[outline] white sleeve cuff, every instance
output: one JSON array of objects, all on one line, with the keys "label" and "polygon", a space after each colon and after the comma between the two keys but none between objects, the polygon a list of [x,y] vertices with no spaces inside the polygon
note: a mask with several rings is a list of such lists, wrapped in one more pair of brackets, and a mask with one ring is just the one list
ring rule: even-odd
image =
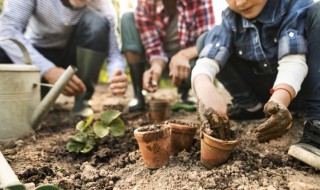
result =
[{"label": "white sleeve cuff", "polygon": [[216,60],[205,57],[203,58],[201,58],[196,61],[196,64],[192,71],[191,78],[192,89],[194,90],[193,86],[193,82],[196,76],[200,75],[201,74],[205,74],[209,76],[212,82],[212,84],[215,78],[216,74],[218,74],[220,70],[218,62]]},{"label": "white sleeve cuff", "polygon": [[308,72],[308,67],[306,63],[306,58],[304,54],[300,54],[298,55],[289,55],[285,56],[280,60],[278,61],[279,65],[278,68],[278,72],[276,80],[274,83],[273,87],[274,87],[280,84],[285,84],[289,85],[295,90],[295,94],[296,94],[300,91],[301,87],[301,85],[306,76]]}]

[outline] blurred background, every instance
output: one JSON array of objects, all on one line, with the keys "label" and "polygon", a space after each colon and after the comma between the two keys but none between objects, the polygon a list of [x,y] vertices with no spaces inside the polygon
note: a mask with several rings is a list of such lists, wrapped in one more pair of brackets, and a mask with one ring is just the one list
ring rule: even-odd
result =
[{"label": "blurred background", "polygon": [[[118,41],[121,48],[121,41],[119,32],[120,32],[119,24],[122,14],[128,11],[134,11],[135,8],[137,4],[137,0],[111,0],[116,10],[117,14],[118,30],[117,29],[118,35]],[[226,6],[227,5],[225,0],[213,0],[214,8],[216,23],[220,23],[221,21],[221,12]],[[101,70],[99,80],[100,83],[105,83],[108,81],[108,77],[106,73],[106,64],[108,63],[105,63]],[[163,82],[159,85],[162,86],[170,86],[170,82],[166,81],[161,81]],[[1,12],[4,0],[0,0],[0,12]]]}]

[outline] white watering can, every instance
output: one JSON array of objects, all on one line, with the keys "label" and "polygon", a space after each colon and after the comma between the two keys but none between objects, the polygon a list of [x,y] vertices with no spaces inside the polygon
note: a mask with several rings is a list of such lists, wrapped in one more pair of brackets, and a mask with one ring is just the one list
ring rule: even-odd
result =
[{"label": "white watering can", "polygon": [[47,113],[67,83],[76,71],[76,67],[69,66],[63,74],[52,87],[52,88],[44,98],[40,102],[40,70],[32,64],[31,66],[31,61],[26,49],[22,43],[15,39],[4,39],[6,40],[10,40],[19,46],[22,51],[24,56],[25,64],[4,64],[0,63],[0,137],[0,141],[15,139],[32,132],[39,124],[42,119]]},{"label": "white watering can", "polygon": [[[0,189],[7,190],[26,190],[26,187],[20,182],[18,178],[9,164],[6,160],[1,151],[0,152]],[[50,184],[47,184],[39,186],[38,187],[33,190],[62,190],[58,187]]]}]

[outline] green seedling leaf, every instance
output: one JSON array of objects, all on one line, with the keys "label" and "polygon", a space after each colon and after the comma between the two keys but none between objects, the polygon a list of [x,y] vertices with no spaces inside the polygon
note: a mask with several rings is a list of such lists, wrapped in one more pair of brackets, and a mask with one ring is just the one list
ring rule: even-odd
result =
[{"label": "green seedling leaf", "polygon": [[93,145],[87,145],[79,152],[83,153],[87,153],[91,151],[94,147]]},{"label": "green seedling leaf", "polygon": [[86,121],[81,121],[77,123],[76,128],[79,132],[76,134],[70,137],[71,141],[67,143],[67,150],[70,152],[83,153],[87,153],[91,151],[96,145],[99,140],[104,137],[110,134],[114,136],[120,136],[124,134],[125,130],[125,126],[122,120],[118,118],[121,114],[121,112],[117,110],[110,110],[102,112],[100,120],[93,122],[94,118],[93,119],[93,114],[87,117]]},{"label": "green seedling leaf", "polygon": [[124,134],[125,130],[125,125],[121,119],[117,118],[110,124],[109,128],[110,130],[110,134],[114,136],[120,136]]},{"label": "green seedling leaf", "polygon": [[86,128],[85,123],[84,121],[81,121],[77,123],[76,128],[77,130],[83,132],[85,129]]},{"label": "green seedling leaf", "polygon": [[90,126],[93,120],[93,116],[95,115],[92,114],[87,117],[85,126],[86,128]]},{"label": "green seedling leaf", "polygon": [[74,152],[78,153],[85,147],[85,143],[78,142],[74,141],[69,141],[71,142],[68,142],[66,147],[69,152]]},{"label": "green seedling leaf", "polygon": [[106,110],[108,111],[104,111],[101,115],[101,120],[105,125],[109,125],[110,123],[121,115],[121,112],[117,110]]},{"label": "green seedling leaf", "polygon": [[89,138],[85,146],[80,152],[83,153],[87,153],[91,151],[94,147],[96,144],[96,139],[92,138]]},{"label": "green seedling leaf", "polygon": [[94,124],[93,129],[97,137],[98,136],[100,138],[102,138],[108,135],[109,133],[109,128],[105,125],[104,124],[102,121],[96,121]]},{"label": "green seedling leaf", "polygon": [[87,139],[87,135],[84,133],[78,133],[70,137],[73,141],[80,142],[81,143],[85,143],[86,139]]}]

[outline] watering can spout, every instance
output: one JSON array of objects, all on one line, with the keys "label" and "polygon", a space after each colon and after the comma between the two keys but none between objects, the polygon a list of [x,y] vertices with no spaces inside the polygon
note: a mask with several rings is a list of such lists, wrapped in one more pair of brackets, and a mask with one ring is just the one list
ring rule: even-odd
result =
[{"label": "watering can spout", "polygon": [[77,71],[76,67],[70,65],[56,82],[48,93],[43,99],[37,107],[33,113],[31,119],[31,124],[32,128],[36,129],[42,119],[47,113],[52,105],[53,105],[60,94],[67,83],[75,73]]}]

